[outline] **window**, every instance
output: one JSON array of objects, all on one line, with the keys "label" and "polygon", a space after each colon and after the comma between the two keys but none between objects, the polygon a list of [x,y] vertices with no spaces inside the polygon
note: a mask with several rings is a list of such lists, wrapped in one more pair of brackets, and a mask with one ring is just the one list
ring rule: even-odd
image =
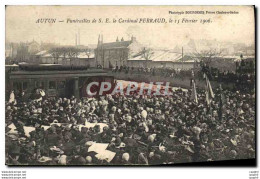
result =
[{"label": "window", "polygon": [[58,85],[57,83],[58,89],[64,89],[65,87],[65,81],[58,81]]},{"label": "window", "polygon": [[27,82],[23,82],[23,90],[27,90],[28,86],[28,83]]},{"label": "window", "polygon": [[13,85],[14,90],[22,90],[22,83],[20,82],[14,82]]},{"label": "window", "polygon": [[49,89],[56,89],[56,82],[54,81],[49,81]]},{"label": "window", "polygon": [[35,88],[42,88],[43,90],[44,86],[44,82],[40,81],[36,81],[35,84]]}]

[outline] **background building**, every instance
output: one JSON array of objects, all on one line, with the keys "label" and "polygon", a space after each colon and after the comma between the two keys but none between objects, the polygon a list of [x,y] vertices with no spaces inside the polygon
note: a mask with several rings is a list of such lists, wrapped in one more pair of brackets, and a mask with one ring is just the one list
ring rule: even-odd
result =
[{"label": "background building", "polygon": [[51,53],[46,51],[42,51],[38,53],[37,53],[33,59],[32,63],[37,64],[60,64],[64,66],[73,66],[75,67],[79,66],[86,67],[95,67],[95,60],[94,53],[88,52],[79,52],[76,56],[72,57],[68,55],[63,56],[61,55],[57,57],[56,57]]},{"label": "background building", "polygon": [[122,37],[120,41],[119,41],[118,37],[115,42],[105,43],[103,43],[103,35],[99,35],[97,49],[96,47],[95,54],[96,62],[96,66],[101,66],[104,68],[114,68],[117,66],[122,66],[127,65],[127,61],[131,55],[137,53],[141,50],[143,46],[139,43],[137,41],[135,37],[132,37],[130,41],[125,41]]},{"label": "background building", "polygon": [[[145,52],[128,59],[127,64],[130,67],[143,67],[154,68],[152,67],[159,68],[164,68],[183,69],[191,69],[195,67],[195,60],[192,56],[186,55],[182,55],[181,53],[177,53],[173,51],[169,50],[150,50],[149,52]],[[144,55],[146,54],[144,53],[150,53],[148,54]],[[145,57],[149,56],[149,58]]]}]

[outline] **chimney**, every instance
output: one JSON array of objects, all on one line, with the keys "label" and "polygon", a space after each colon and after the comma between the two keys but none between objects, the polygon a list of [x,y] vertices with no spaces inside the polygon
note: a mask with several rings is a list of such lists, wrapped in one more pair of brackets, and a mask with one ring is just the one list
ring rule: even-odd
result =
[{"label": "chimney", "polygon": [[124,41],[123,37],[122,36],[121,41]]},{"label": "chimney", "polygon": [[119,42],[119,40],[117,36],[116,42]]},{"label": "chimney", "polygon": [[98,40],[98,47],[100,44],[100,35],[99,33]]}]

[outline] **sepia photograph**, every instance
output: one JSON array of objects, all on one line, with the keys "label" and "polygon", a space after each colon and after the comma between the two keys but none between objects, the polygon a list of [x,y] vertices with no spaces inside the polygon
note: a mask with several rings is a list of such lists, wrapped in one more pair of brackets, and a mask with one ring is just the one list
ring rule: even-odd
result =
[{"label": "sepia photograph", "polygon": [[255,6],[77,6],[67,5],[47,6],[39,5],[29,6],[5,5],[5,152],[5,165],[10,166],[162,166],[197,166],[204,165],[215,166],[236,165],[256,166],[256,57]]}]

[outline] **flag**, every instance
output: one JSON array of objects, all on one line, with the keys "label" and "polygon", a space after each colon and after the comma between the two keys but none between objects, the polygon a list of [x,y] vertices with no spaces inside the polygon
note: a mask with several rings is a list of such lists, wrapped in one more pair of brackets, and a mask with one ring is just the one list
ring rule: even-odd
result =
[{"label": "flag", "polygon": [[219,116],[220,121],[222,118],[223,111],[225,103],[224,105],[224,101],[225,101],[224,95],[222,91],[222,88],[221,83],[219,87],[220,93],[219,100],[220,98],[219,105],[219,112],[218,110]]},{"label": "flag", "polygon": [[197,93],[196,88],[195,82],[196,81],[192,80],[192,90],[191,99],[194,100],[195,103],[198,103]]},{"label": "flag", "polygon": [[191,76],[193,80],[194,78],[195,74],[194,76],[194,71],[192,69]]},{"label": "flag", "polygon": [[194,74],[193,69],[191,73],[190,87],[193,88]]},{"label": "flag", "polygon": [[11,103],[15,102],[15,96],[13,90],[10,94],[9,103]]},{"label": "flag", "polygon": [[206,77],[207,82],[206,80],[207,84],[207,87],[211,98],[214,98],[215,96],[213,91],[209,80],[207,76]]},{"label": "flag", "polygon": [[204,74],[204,76],[206,80],[205,92],[206,96],[206,101],[208,105],[210,105],[212,100],[215,96],[213,91],[209,80],[206,74]]}]

